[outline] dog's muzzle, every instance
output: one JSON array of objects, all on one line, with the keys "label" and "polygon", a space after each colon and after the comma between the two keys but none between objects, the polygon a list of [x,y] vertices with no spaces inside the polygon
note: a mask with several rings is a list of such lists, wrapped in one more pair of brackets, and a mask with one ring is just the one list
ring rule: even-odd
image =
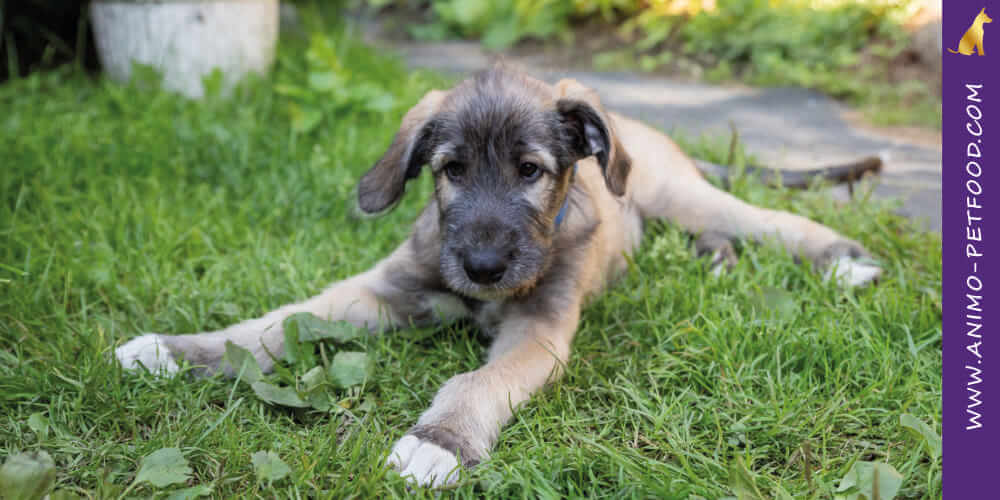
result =
[{"label": "dog's muzzle", "polygon": [[497,283],[503,278],[508,266],[507,258],[502,252],[494,248],[486,248],[469,251],[463,259],[463,267],[469,279],[473,282],[482,285],[488,285]]}]

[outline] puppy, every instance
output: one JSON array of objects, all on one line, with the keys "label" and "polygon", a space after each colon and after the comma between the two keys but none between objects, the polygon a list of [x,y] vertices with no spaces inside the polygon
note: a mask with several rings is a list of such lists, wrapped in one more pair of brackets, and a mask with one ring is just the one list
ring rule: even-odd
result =
[{"label": "puppy", "polygon": [[291,314],[303,311],[380,331],[411,325],[431,325],[469,317],[494,336],[483,367],[454,376],[442,386],[429,407],[391,450],[387,462],[417,485],[442,485],[456,480],[459,466],[470,467],[486,459],[513,411],[544,385],[559,378],[567,361],[582,308],[627,268],[627,258],[639,245],[645,219],[664,218],[699,236],[697,248],[721,266],[733,259],[731,239],[744,238],[781,244],[793,254],[815,261],[828,274],[855,286],[876,279],[881,269],[858,260],[868,254],[859,244],[826,227],[794,214],[754,207],[709,184],[693,163],[667,136],[634,120],[606,111],[595,93],[572,79],[551,85],[499,65],[462,82],[450,91],[431,91],[406,114],[386,154],[359,180],[358,207],[364,214],[381,215],[400,201],[408,181],[428,167],[434,179],[435,193],[416,221],[411,236],[369,271],[334,284],[318,295],[219,331],[177,336],[145,334],[116,349],[116,357],[125,368],[174,373],[181,358],[209,372],[220,371],[227,341],[251,350],[264,370],[272,369],[272,356],[284,355],[282,321]]}]

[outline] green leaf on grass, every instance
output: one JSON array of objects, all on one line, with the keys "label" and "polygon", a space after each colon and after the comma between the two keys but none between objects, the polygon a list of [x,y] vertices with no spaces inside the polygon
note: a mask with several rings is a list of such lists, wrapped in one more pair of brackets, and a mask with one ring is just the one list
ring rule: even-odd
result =
[{"label": "green leaf on grass", "polygon": [[763,314],[771,316],[777,319],[785,320],[793,317],[799,312],[799,304],[794,295],[790,292],[780,288],[768,286],[763,286],[758,289],[756,296],[751,299],[751,304]]},{"label": "green leaf on grass", "polygon": [[256,359],[250,351],[231,342],[227,341],[225,346],[226,350],[224,359],[232,368],[235,375],[240,376],[241,380],[252,384],[263,378],[263,373]]},{"label": "green leaf on grass", "polygon": [[167,500],[190,500],[211,495],[213,491],[212,487],[208,485],[202,484],[196,486],[173,491],[167,496]]},{"label": "green leaf on grass", "polygon": [[319,110],[311,108],[305,109],[293,104],[289,106],[289,111],[291,118],[291,127],[294,132],[302,134],[312,131],[322,121],[323,115]]},{"label": "green leaf on grass", "polygon": [[751,475],[744,464],[741,458],[738,457],[730,462],[729,471],[729,487],[735,493],[738,500],[763,500],[763,496],[757,488]]},{"label": "green leaf on grass", "polygon": [[182,483],[188,480],[192,471],[179,448],[162,448],[143,458],[141,466],[134,483],[148,482],[154,486],[161,488],[173,484]]},{"label": "green leaf on grass", "polygon": [[56,471],[54,461],[45,451],[27,453],[20,453],[10,456],[0,468],[0,490],[4,499],[13,500],[34,500],[43,498],[55,480]]},{"label": "green leaf on grass", "polygon": [[262,400],[269,403],[283,406],[299,408],[309,407],[310,405],[301,399],[298,394],[294,389],[287,387],[281,387],[262,381],[252,383],[252,388],[256,395]]},{"label": "green leaf on grass", "polygon": [[924,442],[927,446],[932,458],[936,459],[940,457],[942,452],[942,439],[931,427],[911,414],[902,414],[900,417],[900,424],[905,427],[915,432],[918,436],[922,436]]},{"label": "green leaf on grass", "polygon": [[284,357],[287,362],[291,364],[295,364],[302,360],[307,366],[311,366],[315,364],[315,358],[312,345],[302,345],[299,339],[299,333],[298,324],[293,322],[288,322],[287,319],[284,323],[284,344],[285,352]]},{"label": "green leaf on grass", "polygon": [[326,370],[320,366],[316,366],[311,369],[301,377],[302,386],[307,394],[306,399],[311,406],[316,409],[322,411],[327,411],[332,405],[331,399],[328,392],[329,386]]},{"label": "green leaf on grass", "polygon": [[258,481],[267,481],[269,484],[275,481],[282,479],[292,472],[290,468],[276,453],[270,451],[266,452],[262,451],[258,451],[252,455],[252,461]]},{"label": "green leaf on grass", "polygon": [[334,357],[329,370],[331,377],[339,387],[346,388],[362,384],[367,378],[371,370],[371,364],[367,354],[363,352],[338,352]]},{"label": "green leaf on grass", "polygon": [[332,71],[313,71],[308,74],[307,82],[310,88],[317,92],[328,92],[345,86],[344,78]]},{"label": "green leaf on grass", "polygon": [[339,343],[345,343],[361,337],[366,331],[345,321],[328,321],[309,313],[297,313],[286,318],[284,325],[285,329],[296,328],[299,342],[308,342],[331,339]]},{"label": "green leaf on grass", "polygon": [[30,415],[27,421],[28,427],[37,435],[39,439],[45,439],[48,435],[50,426],[47,418],[41,413],[36,412]]},{"label": "green leaf on grass", "polygon": [[328,381],[324,369],[320,366],[316,366],[311,369],[302,376],[301,379],[303,387],[307,392],[315,389]]},{"label": "green leaf on grass", "polygon": [[892,500],[900,489],[903,479],[899,472],[889,464],[872,462],[858,461],[852,467],[838,485],[834,500],[873,500],[877,498],[881,500]]}]

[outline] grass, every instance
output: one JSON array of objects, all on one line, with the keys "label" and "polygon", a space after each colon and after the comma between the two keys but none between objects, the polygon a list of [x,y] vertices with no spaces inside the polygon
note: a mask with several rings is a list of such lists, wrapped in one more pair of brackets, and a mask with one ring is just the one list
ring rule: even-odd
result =
[{"label": "grass", "polygon": [[[197,103],[138,84],[124,87],[64,70],[35,74],[0,87],[0,375],[0,461],[18,451],[45,450],[56,460],[58,487],[88,496],[115,497],[133,482],[141,458],[163,447],[179,447],[194,468],[190,484],[211,484],[215,497],[396,497],[408,494],[404,481],[380,466],[391,445],[416,419],[446,378],[481,364],[486,341],[466,325],[402,332],[361,341],[378,368],[364,386],[341,393],[334,412],[279,409],[260,402],[249,388],[224,379],[157,378],[126,373],[109,360],[112,348],[141,332],[189,332],[215,329],[316,293],[330,282],[364,270],[400,242],[432,187],[426,175],[416,181],[396,211],[377,222],[350,218],[354,182],[386,147],[404,111],[441,77],[410,72],[334,29],[329,39],[285,40],[274,75],[242,85],[229,100],[215,96]],[[744,178],[733,186],[734,193],[757,204],[800,212],[860,240],[884,262],[887,275],[878,286],[852,291],[840,289],[771,246],[744,245],[735,271],[715,280],[691,256],[686,235],[668,224],[653,224],[627,275],[584,313],[566,377],[528,403],[505,429],[491,460],[474,469],[451,494],[456,497],[605,497],[716,498],[732,494],[730,465],[744,463],[756,488],[769,497],[785,491],[795,498],[826,498],[856,460],[891,463],[905,478],[899,498],[940,498],[942,465],[898,421],[907,412],[939,430],[941,404],[940,240],[892,214],[890,205],[863,199],[841,208],[817,191],[801,193],[769,189]],[[292,475],[273,484],[256,481],[250,456],[257,451],[274,451],[292,468]],[[686,145],[703,156],[724,155],[726,146],[708,141]],[[49,432],[32,431],[28,418],[38,412],[49,419]],[[328,72],[343,80],[334,90],[310,74]],[[162,497],[165,491],[139,484],[130,494]]]}]

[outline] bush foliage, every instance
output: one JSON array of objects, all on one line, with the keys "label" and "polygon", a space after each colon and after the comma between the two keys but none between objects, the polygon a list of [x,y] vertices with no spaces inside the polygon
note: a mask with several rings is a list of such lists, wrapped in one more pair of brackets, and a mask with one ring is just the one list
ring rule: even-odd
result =
[{"label": "bush foliage", "polygon": [[[888,78],[889,67],[908,46],[909,35],[903,27],[904,19],[913,9],[911,0],[448,0],[368,0],[374,5],[424,6],[431,20],[410,29],[417,38],[477,38],[489,49],[500,50],[525,39],[573,39],[572,25],[594,21],[613,25],[627,47],[596,54],[593,61],[596,66],[634,66],[650,72],[683,59],[705,69],[704,77],[716,81],[738,79],[757,85],[792,85],[816,89],[873,109],[870,117],[881,123],[915,122],[930,125],[940,124],[940,109],[932,83],[914,81],[899,85]],[[907,113],[883,109],[886,105],[913,109]]]}]

